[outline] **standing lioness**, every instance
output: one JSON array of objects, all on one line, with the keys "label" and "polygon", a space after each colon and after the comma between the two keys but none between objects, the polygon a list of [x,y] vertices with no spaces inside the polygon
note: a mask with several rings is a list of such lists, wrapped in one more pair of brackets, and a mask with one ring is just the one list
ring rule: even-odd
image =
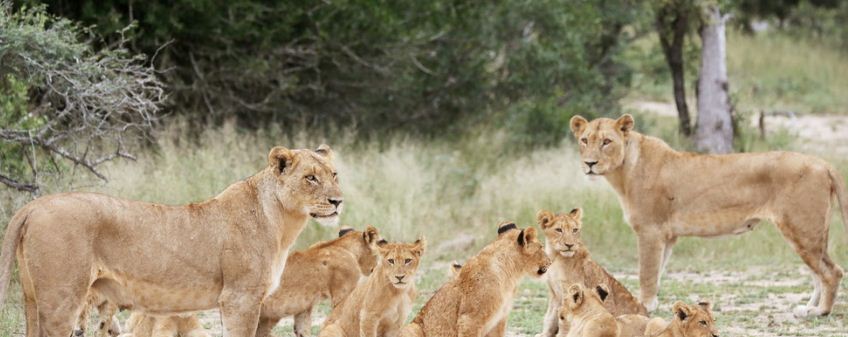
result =
[{"label": "standing lioness", "polygon": [[212,199],[184,206],[171,206],[126,200],[95,193],[66,193],[47,196],[34,200],[19,210],[8,225],[0,255],[0,304],[4,301],[11,272],[12,258],[16,253],[25,303],[28,337],[42,336],[57,337],[69,336],[90,287],[119,306],[157,315],[220,308],[226,337],[252,337],[257,327],[262,299],[278,286],[289,248],[303,229],[310,216],[322,221],[334,223],[342,209],[342,195],[337,181],[330,148],[324,144],[315,151],[276,147],[268,154],[268,166],[258,173],[234,184]]},{"label": "standing lioness", "polygon": [[843,271],[828,255],[827,248],[831,201],[835,195],[841,207],[844,222],[848,228],[848,200],[843,180],[833,167],[819,158],[793,152],[774,152],[720,155],[703,155],[675,151],[660,139],[640,134],[633,130],[634,122],[629,114],[616,119],[599,118],[589,122],[579,115],[571,118],[570,127],[579,144],[583,170],[586,174],[603,176],[617,192],[628,222],[636,233],[639,248],[641,301],[651,310],[656,309],[659,279],[671,253],[672,247],[679,236],[715,236],[748,232],[763,219],[774,223],[814,274],[814,291],[808,304],[795,309],[795,314],[799,316],[830,314]]}]

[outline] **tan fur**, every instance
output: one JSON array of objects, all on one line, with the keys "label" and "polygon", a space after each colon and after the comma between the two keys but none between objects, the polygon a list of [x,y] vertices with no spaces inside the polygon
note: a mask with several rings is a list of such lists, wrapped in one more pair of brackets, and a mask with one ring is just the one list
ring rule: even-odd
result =
[{"label": "tan fur", "polygon": [[467,261],[459,270],[459,274],[441,287],[425,305],[414,320],[402,330],[401,337],[477,337],[483,336],[496,337],[504,337],[508,315],[511,309],[517,286],[522,277],[529,275],[542,275],[551,263],[537,238],[535,229],[531,227],[523,230],[513,229],[500,234],[498,239],[486,246],[475,256]]},{"label": "tan fur", "polygon": [[603,303],[609,291],[604,284],[591,288],[586,288],[580,283],[567,284],[563,282],[563,300],[560,313],[560,328],[557,336],[562,337],[618,337],[619,329],[614,316],[608,312]]},{"label": "tan fur", "polygon": [[554,337],[559,331],[558,317],[563,299],[561,283],[567,284],[580,283],[589,290],[601,284],[609,287],[610,292],[609,296],[603,303],[604,307],[614,316],[629,314],[647,315],[646,309],[627,289],[602,267],[592,260],[588,250],[581,239],[582,211],[579,207],[567,213],[555,214],[549,211],[542,210],[537,213],[537,221],[546,236],[546,252],[553,261],[550,270],[545,276],[549,291],[549,304],[545,317],[541,336]]},{"label": "tan fur", "polygon": [[120,337],[209,337],[209,335],[203,327],[196,315],[192,314],[188,314],[165,316],[158,316],[150,315],[139,312],[133,312],[128,321],[127,326],[131,333],[122,334]]},{"label": "tan fur", "polygon": [[627,314],[616,317],[616,321],[619,328],[619,337],[640,337],[644,335],[648,323],[650,319],[647,316],[631,314]]},{"label": "tan fur", "polygon": [[351,294],[333,309],[319,335],[321,337],[395,337],[405,321],[417,295],[414,278],[425,248],[425,243],[423,238],[413,243],[388,243],[384,240],[378,241],[379,263],[365,282],[357,286]]},{"label": "tan fur", "polygon": [[674,316],[669,324],[661,318],[653,318],[647,324],[644,335],[646,337],[719,337],[709,302],[701,302],[695,306],[689,305],[678,301],[673,306],[673,311]]},{"label": "tan fur", "polygon": [[100,294],[95,291],[90,291],[87,297],[86,303],[81,312],[77,321],[78,327],[74,332],[74,336],[84,336],[88,328],[90,312],[96,308],[98,312],[97,337],[114,337],[120,335],[122,331],[120,324],[115,316],[118,310],[116,306],[110,302]]},{"label": "tan fur", "polygon": [[18,211],[9,224],[0,254],[0,304],[4,300],[11,272],[12,256],[17,255],[26,312],[28,337],[43,334],[62,337],[70,335],[90,286],[118,306],[163,315],[216,308],[221,310],[224,328],[228,337],[254,337],[263,298],[276,288],[285,265],[289,248],[303,229],[310,216],[324,222],[333,222],[341,210],[341,195],[328,146],[324,145],[315,151],[273,148],[268,155],[268,166],[257,174],[235,183],[211,200],[183,206],[171,206],[126,200],[95,193],[67,193],[45,196],[31,202]]},{"label": "tan fur", "polygon": [[831,201],[836,196],[843,214],[843,221],[848,229],[848,199],[843,180],[835,169],[825,161],[812,156],[789,152],[746,153],[722,155],[703,155],[675,151],[661,140],[635,132],[632,116],[625,115],[618,119],[599,118],[589,122],[578,115],[571,119],[571,128],[579,144],[583,170],[588,175],[602,175],[617,193],[627,220],[636,233],[639,247],[641,301],[651,310],[656,308],[659,280],[677,237],[698,236],[707,237],[748,232],[762,220],[772,221],[814,274],[814,291],[808,304],[795,309],[796,316],[823,315],[831,312],[843,271],[828,255],[827,248]]},{"label": "tan fur", "polygon": [[377,263],[377,244],[380,235],[375,227],[369,225],[365,231],[350,231],[336,239],[314,244],[306,250],[293,253],[289,256],[280,286],[274,293],[264,300],[256,337],[269,337],[273,328],[282,317],[294,316],[294,337],[307,337],[311,335],[311,315],[313,307],[322,299],[330,299],[333,308],[335,307],[350,294],[357,285],[360,277],[369,275]]}]

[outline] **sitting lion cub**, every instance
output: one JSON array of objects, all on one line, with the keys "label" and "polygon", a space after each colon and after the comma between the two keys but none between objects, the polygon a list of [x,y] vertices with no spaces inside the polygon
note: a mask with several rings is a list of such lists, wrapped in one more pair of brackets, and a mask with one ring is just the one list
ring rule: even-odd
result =
[{"label": "sitting lion cub", "polygon": [[415,319],[400,332],[402,337],[503,336],[517,286],[524,275],[544,275],[551,262],[537,238],[535,228],[527,228],[519,231],[513,223],[506,223],[499,226],[497,239],[485,247],[474,257],[468,260],[465,265],[459,267],[458,274],[441,287],[425,305]]},{"label": "sitting lion cub", "polygon": [[557,335],[559,327],[557,318],[563,298],[561,284],[580,283],[587,288],[593,288],[602,284],[609,287],[609,297],[603,303],[604,307],[614,316],[629,314],[647,315],[646,308],[620,283],[602,267],[592,260],[588,251],[581,239],[582,209],[577,208],[565,214],[557,214],[544,210],[538,211],[537,220],[546,237],[546,251],[553,261],[550,272],[546,275],[549,291],[549,303],[542,330],[541,337],[552,337]]},{"label": "sitting lion cub", "polygon": [[564,337],[618,337],[619,329],[615,317],[604,307],[604,300],[608,299],[609,289],[603,284],[587,289],[579,282],[568,285],[564,283],[563,288],[564,293],[562,306],[559,317],[561,327],[557,336]]},{"label": "sitting lion cub", "polygon": [[413,302],[417,295],[414,283],[414,276],[425,248],[425,242],[423,238],[411,243],[387,243],[384,239],[377,242],[380,259],[375,269],[364,283],[358,284],[351,294],[333,309],[319,335],[321,337],[364,337],[393,336],[397,334],[412,308]]},{"label": "sitting lion cub", "polygon": [[165,316],[155,316],[136,311],[132,313],[127,323],[127,327],[131,332],[120,335],[120,337],[208,337],[209,335],[203,327],[196,315],[192,314]]},{"label": "sitting lion cub", "polygon": [[313,307],[322,299],[329,298],[334,308],[356,288],[361,275],[368,276],[377,263],[377,243],[379,236],[377,229],[369,225],[364,232],[346,228],[339,231],[339,238],[314,244],[304,251],[292,253],[288,258],[279,288],[264,300],[256,337],[270,337],[271,331],[282,317],[294,316],[294,335],[298,337],[307,337],[311,335],[311,315]]},{"label": "sitting lion cub", "polygon": [[648,323],[644,335],[654,337],[719,337],[711,310],[711,304],[706,301],[700,301],[697,306],[688,305],[679,301],[673,304],[673,309],[674,317],[670,323],[666,323],[662,318],[653,318]]}]

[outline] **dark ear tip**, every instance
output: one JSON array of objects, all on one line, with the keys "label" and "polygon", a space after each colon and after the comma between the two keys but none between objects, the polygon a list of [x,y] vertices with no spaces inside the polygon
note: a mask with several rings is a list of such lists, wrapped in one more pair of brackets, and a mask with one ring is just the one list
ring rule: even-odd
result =
[{"label": "dark ear tip", "polygon": [[510,222],[499,227],[497,232],[498,234],[499,235],[505,232],[515,229],[517,229],[517,227],[515,223]]},{"label": "dark ear tip", "polygon": [[382,239],[378,241],[377,244],[380,245],[384,245],[389,243],[384,239]]},{"label": "dark ear tip", "polygon": [[345,228],[341,228],[338,233],[338,236],[341,237],[348,233],[352,232],[355,229],[348,227],[343,227]]}]

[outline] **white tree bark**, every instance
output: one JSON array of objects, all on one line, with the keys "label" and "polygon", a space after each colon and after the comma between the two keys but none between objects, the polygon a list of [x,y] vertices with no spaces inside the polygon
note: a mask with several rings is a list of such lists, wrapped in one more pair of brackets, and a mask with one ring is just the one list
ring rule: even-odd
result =
[{"label": "white tree bark", "polygon": [[706,22],[701,26],[700,34],[702,41],[700,74],[698,82],[697,98],[698,111],[695,141],[697,148],[701,151],[713,153],[728,153],[733,151],[733,133],[731,107],[728,91],[728,82],[726,62],[726,49],[725,26],[728,17],[722,15],[716,6],[709,6],[706,11]]}]

